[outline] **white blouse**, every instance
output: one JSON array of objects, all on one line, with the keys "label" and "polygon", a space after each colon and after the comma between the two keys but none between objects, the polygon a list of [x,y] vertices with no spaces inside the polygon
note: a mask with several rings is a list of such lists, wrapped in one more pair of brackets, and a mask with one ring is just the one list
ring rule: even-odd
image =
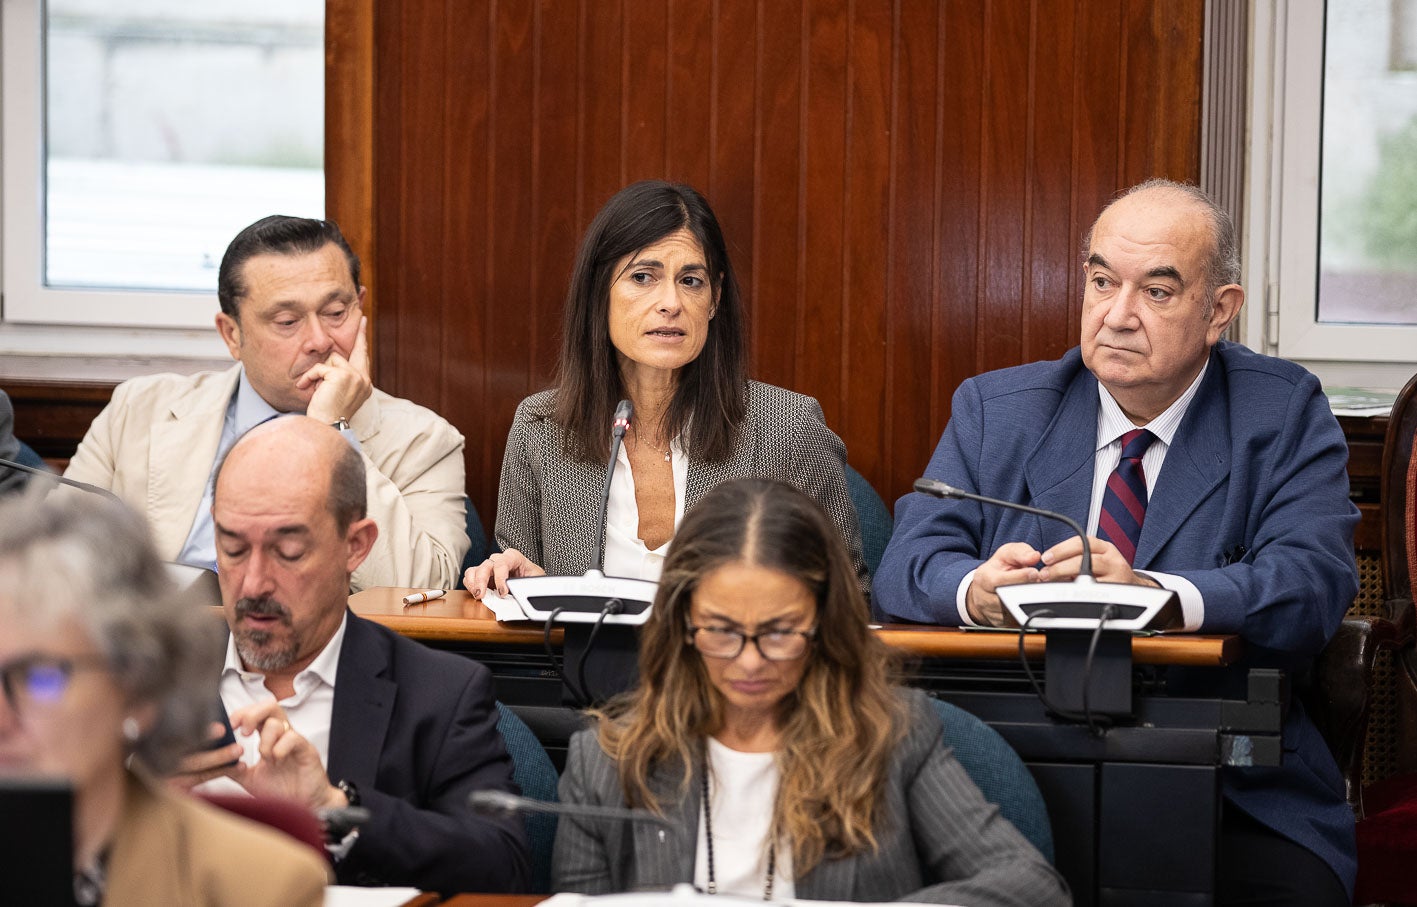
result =
[{"label": "white blouse", "polygon": [[[638,536],[639,524],[633,473],[623,444],[617,453],[617,467],[612,477],[607,508],[604,569],[604,575],[656,580],[660,577],[669,541],[651,551]],[[675,503],[674,524],[676,531],[683,517],[687,480],[688,461],[676,438],[670,445]]]}]

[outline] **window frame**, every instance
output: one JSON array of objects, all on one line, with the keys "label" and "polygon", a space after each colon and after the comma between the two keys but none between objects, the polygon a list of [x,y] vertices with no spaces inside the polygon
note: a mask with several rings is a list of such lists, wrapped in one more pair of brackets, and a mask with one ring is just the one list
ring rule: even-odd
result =
[{"label": "window frame", "polygon": [[1305,65],[1300,61],[1322,59],[1326,5],[1268,0],[1254,5],[1252,25],[1249,198],[1246,238],[1246,282],[1250,295],[1245,335],[1257,349],[1305,364],[1329,385],[1401,387],[1417,368],[1417,326],[1332,324],[1317,321],[1318,245],[1322,138],[1323,66]]}]

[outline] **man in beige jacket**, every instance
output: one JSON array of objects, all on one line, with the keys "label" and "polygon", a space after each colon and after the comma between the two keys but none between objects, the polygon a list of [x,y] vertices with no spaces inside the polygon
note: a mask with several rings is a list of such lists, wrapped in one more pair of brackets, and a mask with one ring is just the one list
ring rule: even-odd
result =
[{"label": "man in beige jacket", "polygon": [[378,522],[378,544],[350,580],[353,590],[382,585],[454,588],[469,541],[465,533],[463,437],[437,413],[372,387],[358,260],[333,222],[275,215],[256,222],[237,235],[224,254],[219,274],[216,326],[237,364],[226,371],[192,375],[158,374],[122,383],[83,440],[65,475],[110,489],[149,518],[162,557],[214,570],[216,561],[211,516],[212,478],[217,461],[243,432],[281,413],[299,412],[336,427],[366,462],[369,514]]}]

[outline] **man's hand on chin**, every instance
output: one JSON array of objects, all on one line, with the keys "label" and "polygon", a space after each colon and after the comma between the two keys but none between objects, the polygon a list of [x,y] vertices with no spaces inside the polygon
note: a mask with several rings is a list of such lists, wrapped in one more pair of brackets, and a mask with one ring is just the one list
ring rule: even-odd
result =
[{"label": "man's hand on chin", "polygon": [[314,392],[306,409],[306,415],[328,424],[350,419],[373,393],[367,339],[367,316],[361,315],[359,331],[348,359],[336,351],[331,353],[327,361],[312,366],[296,382],[296,388],[303,391],[313,387]]}]

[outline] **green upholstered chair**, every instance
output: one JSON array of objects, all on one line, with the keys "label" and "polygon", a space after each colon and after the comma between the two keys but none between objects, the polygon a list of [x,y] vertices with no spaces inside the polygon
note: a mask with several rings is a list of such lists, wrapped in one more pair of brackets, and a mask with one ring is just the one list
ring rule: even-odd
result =
[{"label": "green upholstered chair", "polygon": [[1052,863],[1054,852],[1050,821],[1042,795],[1034,779],[1018,755],[999,733],[977,717],[951,704],[935,699],[933,703],[944,724],[944,739],[986,798],[999,806],[1000,812]]},{"label": "green upholstered chair", "polygon": [[[525,797],[550,802],[558,802],[558,774],[545,749],[525,723],[508,707],[498,701],[499,720],[497,725],[514,763],[514,778]],[[550,893],[552,851],[556,834],[557,818],[553,815],[536,814],[523,816],[531,848],[533,893]]]}]

